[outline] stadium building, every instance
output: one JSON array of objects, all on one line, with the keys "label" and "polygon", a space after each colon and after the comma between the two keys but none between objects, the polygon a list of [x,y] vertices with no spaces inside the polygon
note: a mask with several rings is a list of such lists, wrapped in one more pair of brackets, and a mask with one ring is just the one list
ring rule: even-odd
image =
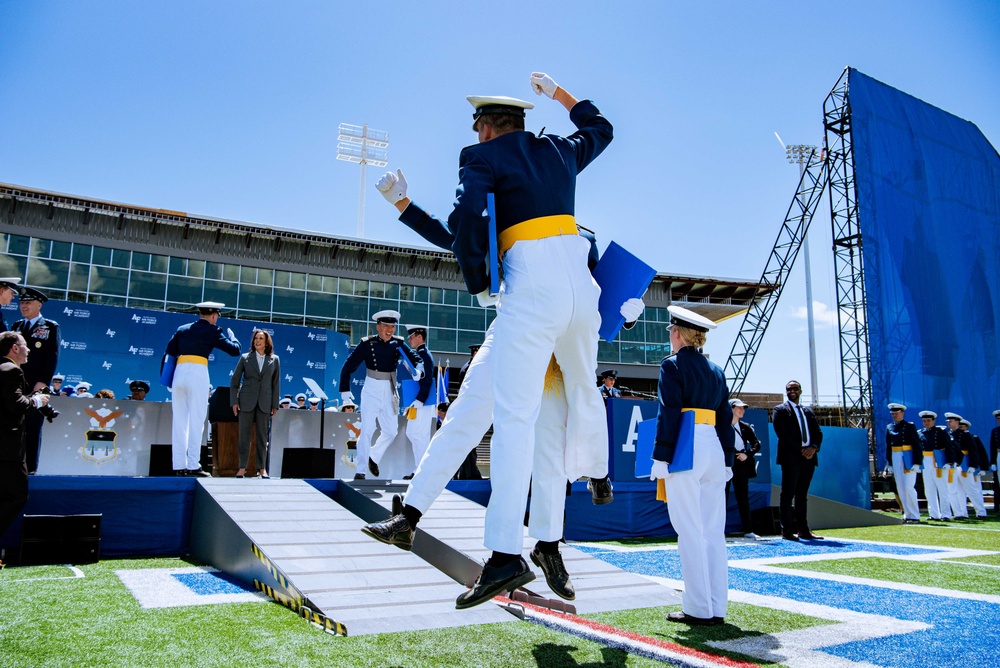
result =
[{"label": "stadium building", "polygon": [[[19,276],[24,284],[41,289],[53,299],[155,310],[194,312],[191,305],[207,299],[228,304],[224,317],[323,328],[346,334],[353,345],[371,331],[370,314],[383,309],[399,310],[403,321],[429,324],[429,344],[436,355],[448,357],[454,367],[468,359],[468,346],[480,343],[495,312],[480,307],[468,292],[453,254],[425,248],[305,232],[55,193],[0,183],[0,276]],[[644,297],[647,307],[640,322],[612,343],[600,343],[599,365],[618,368],[620,379],[646,392],[654,388],[660,362],[669,351],[666,307],[675,301],[718,322],[743,313],[759,294],[757,282],[658,273]]]}]

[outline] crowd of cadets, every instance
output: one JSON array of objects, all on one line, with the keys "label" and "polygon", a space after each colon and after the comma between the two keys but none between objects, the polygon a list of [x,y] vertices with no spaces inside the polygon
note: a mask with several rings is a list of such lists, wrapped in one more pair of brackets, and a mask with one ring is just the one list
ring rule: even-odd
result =
[{"label": "crowd of cadets", "polygon": [[[986,517],[982,480],[984,474],[997,471],[998,457],[1000,453],[1000,409],[993,412],[998,424],[992,429],[989,450],[979,436],[970,431],[972,423],[955,413],[944,413],[947,427],[936,424],[937,413],[926,410],[919,413],[923,426],[919,428],[904,419],[906,406],[892,402],[888,407],[894,421],[887,426],[885,439],[888,464],[886,474],[893,476],[904,513],[904,521],[908,523],[918,522],[920,516],[915,485],[917,474],[921,473],[930,521],[945,521],[968,518],[968,502],[972,503],[977,517]],[[994,511],[1000,510],[994,489]]]}]

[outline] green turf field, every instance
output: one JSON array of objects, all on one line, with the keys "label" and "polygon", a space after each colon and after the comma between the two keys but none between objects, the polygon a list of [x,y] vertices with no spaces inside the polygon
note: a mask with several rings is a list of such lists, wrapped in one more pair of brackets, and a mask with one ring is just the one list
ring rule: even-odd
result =
[{"label": "green turf field", "polygon": [[[144,610],[116,574],[117,570],[183,567],[193,563],[182,559],[108,560],[80,567],[84,577],[76,578],[66,566],[7,568],[0,572],[0,667],[71,666],[491,666],[507,668],[511,666],[645,666],[662,664],[524,621],[430,631],[341,638],[322,633],[284,607],[270,602],[208,605]],[[597,614],[589,618],[627,630],[715,653],[707,642],[768,634],[830,623],[824,620],[732,602],[725,626],[700,628],[666,622],[663,614],[678,608],[653,608]],[[1000,593],[1000,571],[996,554],[961,561],[909,562],[896,559],[835,559],[787,564],[791,567],[898,581],[919,572],[922,584],[965,591]],[[911,525],[824,531],[828,537],[966,548],[1000,553],[1000,522],[990,521],[960,525]],[[627,541],[648,546],[665,541]]]}]

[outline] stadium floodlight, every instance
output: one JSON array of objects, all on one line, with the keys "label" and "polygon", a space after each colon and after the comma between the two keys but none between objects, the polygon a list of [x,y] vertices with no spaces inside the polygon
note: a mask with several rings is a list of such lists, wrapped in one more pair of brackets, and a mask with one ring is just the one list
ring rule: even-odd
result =
[{"label": "stadium floodlight", "polygon": [[366,124],[360,126],[345,123],[341,123],[338,128],[337,159],[361,165],[361,172],[359,193],[358,238],[363,238],[364,234],[366,166],[370,164],[377,167],[385,167],[388,163],[388,132],[369,128]]},{"label": "stadium floodlight", "polygon": [[[811,279],[810,256],[807,233],[802,239],[802,250],[804,261],[807,319],[808,338],[810,365],[810,373],[813,407],[819,404],[817,363],[814,316]],[[807,165],[814,160],[813,155],[819,155],[817,146],[798,144],[800,145],[785,145],[786,157],[789,163],[799,165],[800,181]]]}]

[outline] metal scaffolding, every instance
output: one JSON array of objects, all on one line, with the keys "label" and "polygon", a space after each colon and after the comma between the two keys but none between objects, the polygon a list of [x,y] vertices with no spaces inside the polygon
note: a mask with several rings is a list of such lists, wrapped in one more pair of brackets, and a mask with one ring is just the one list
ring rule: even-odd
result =
[{"label": "metal scaffolding", "polygon": [[879,318],[879,314],[867,314],[861,229],[859,223],[849,93],[849,68],[847,68],[824,102],[824,121],[830,191],[830,202],[842,371],[842,383],[846,426],[869,428],[873,423],[867,316]]}]

